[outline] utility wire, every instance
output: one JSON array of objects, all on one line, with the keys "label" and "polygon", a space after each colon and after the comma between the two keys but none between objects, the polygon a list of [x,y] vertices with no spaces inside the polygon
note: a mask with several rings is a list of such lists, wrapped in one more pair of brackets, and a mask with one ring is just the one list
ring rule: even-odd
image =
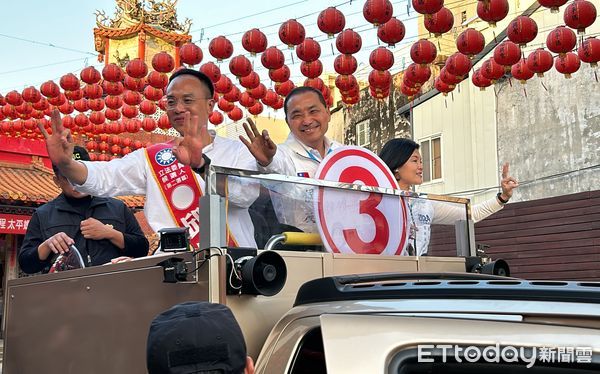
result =
[{"label": "utility wire", "polygon": [[88,52],[66,47],[59,46],[52,43],[47,43],[23,38],[4,34],[0,33],[0,36],[5,38],[17,40],[26,42],[34,44],[46,46],[59,49],[85,54],[95,56],[97,56],[97,53]]}]

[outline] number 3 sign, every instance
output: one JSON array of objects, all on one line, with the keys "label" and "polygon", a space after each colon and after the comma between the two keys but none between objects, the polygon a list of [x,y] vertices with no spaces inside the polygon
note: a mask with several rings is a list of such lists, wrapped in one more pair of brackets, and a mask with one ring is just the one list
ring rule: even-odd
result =
[{"label": "number 3 sign", "polygon": [[[384,195],[375,193],[320,187],[318,197],[315,201],[315,208],[318,228],[324,244],[328,251],[338,253],[400,255],[407,242],[407,210],[403,199],[398,196]],[[317,179],[379,187],[399,189],[397,182],[383,161],[373,153],[363,148],[347,146],[330,153],[321,163],[316,174]]]}]

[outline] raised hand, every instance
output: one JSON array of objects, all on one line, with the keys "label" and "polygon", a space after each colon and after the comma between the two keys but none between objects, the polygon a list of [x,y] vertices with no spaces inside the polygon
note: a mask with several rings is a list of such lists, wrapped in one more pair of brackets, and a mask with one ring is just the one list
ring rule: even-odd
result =
[{"label": "raised hand", "polygon": [[509,163],[505,163],[502,168],[502,178],[501,182],[502,196],[503,199],[508,200],[512,197],[513,189],[519,186],[518,181],[513,177],[509,175]]},{"label": "raised hand", "polygon": [[202,149],[211,142],[211,137],[208,132],[207,123],[200,124],[197,116],[190,116],[189,111],[184,114],[183,134],[183,138],[176,139],[173,148],[173,153],[179,162],[185,165],[189,165],[194,168],[203,166]]},{"label": "raised hand", "polygon": [[61,166],[65,166],[73,161],[72,157],[74,145],[69,128],[65,130],[60,117],[60,113],[57,109],[53,109],[51,116],[51,123],[52,135],[48,134],[42,123],[38,121],[38,127],[46,140],[46,145],[49,157],[52,163],[60,168]]},{"label": "raised hand", "polygon": [[252,120],[248,118],[246,123],[243,124],[244,129],[248,138],[247,139],[241,135],[239,137],[241,142],[244,143],[260,165],[265,166],[270,164],[277,150],[277,147],[270,137],[266,129],[260,134],[256,126]]}]

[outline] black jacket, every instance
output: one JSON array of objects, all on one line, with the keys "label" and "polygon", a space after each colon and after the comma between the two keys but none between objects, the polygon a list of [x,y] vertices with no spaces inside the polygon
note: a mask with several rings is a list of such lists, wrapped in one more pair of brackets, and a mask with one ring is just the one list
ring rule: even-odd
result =
[{"label": "black jacket", "polygon": [[[122,201],[111,198],[92,197],[89,205],[78,206],[61,194],[57,198],[38,208],[31,218],[18,258],[21,269],[26,273],[47,272],[57,255],[51,255],[45,260],[40,260],[38,256],[38,246],[53,235],[63,232],[73,239],[87,266],[102,265],[119,256],[141,257],[147,255],[149,244],[132,212]],[[124,234],[125,249],[121,250],[107,239],[101,240],[88,240],[84,238],[80,230],[80,222],[91,216],[105,224],[109,224]]]}]

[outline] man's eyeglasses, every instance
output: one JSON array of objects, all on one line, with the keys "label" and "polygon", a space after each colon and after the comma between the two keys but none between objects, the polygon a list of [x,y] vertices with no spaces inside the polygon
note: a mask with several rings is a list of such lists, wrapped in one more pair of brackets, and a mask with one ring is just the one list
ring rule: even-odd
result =
[{"label": "man's eyeglasses", "polygon": [[179,104],[180,102],[186,108],[188,108],[196,104],[197,101],[202,100],[210,100],[214,99],[212,97],[208,98],[201,98],[185,97],[181,99],[173,98],[174,97],[170,97],[166,99],[166,108],[170,110],[175,109]]}]

